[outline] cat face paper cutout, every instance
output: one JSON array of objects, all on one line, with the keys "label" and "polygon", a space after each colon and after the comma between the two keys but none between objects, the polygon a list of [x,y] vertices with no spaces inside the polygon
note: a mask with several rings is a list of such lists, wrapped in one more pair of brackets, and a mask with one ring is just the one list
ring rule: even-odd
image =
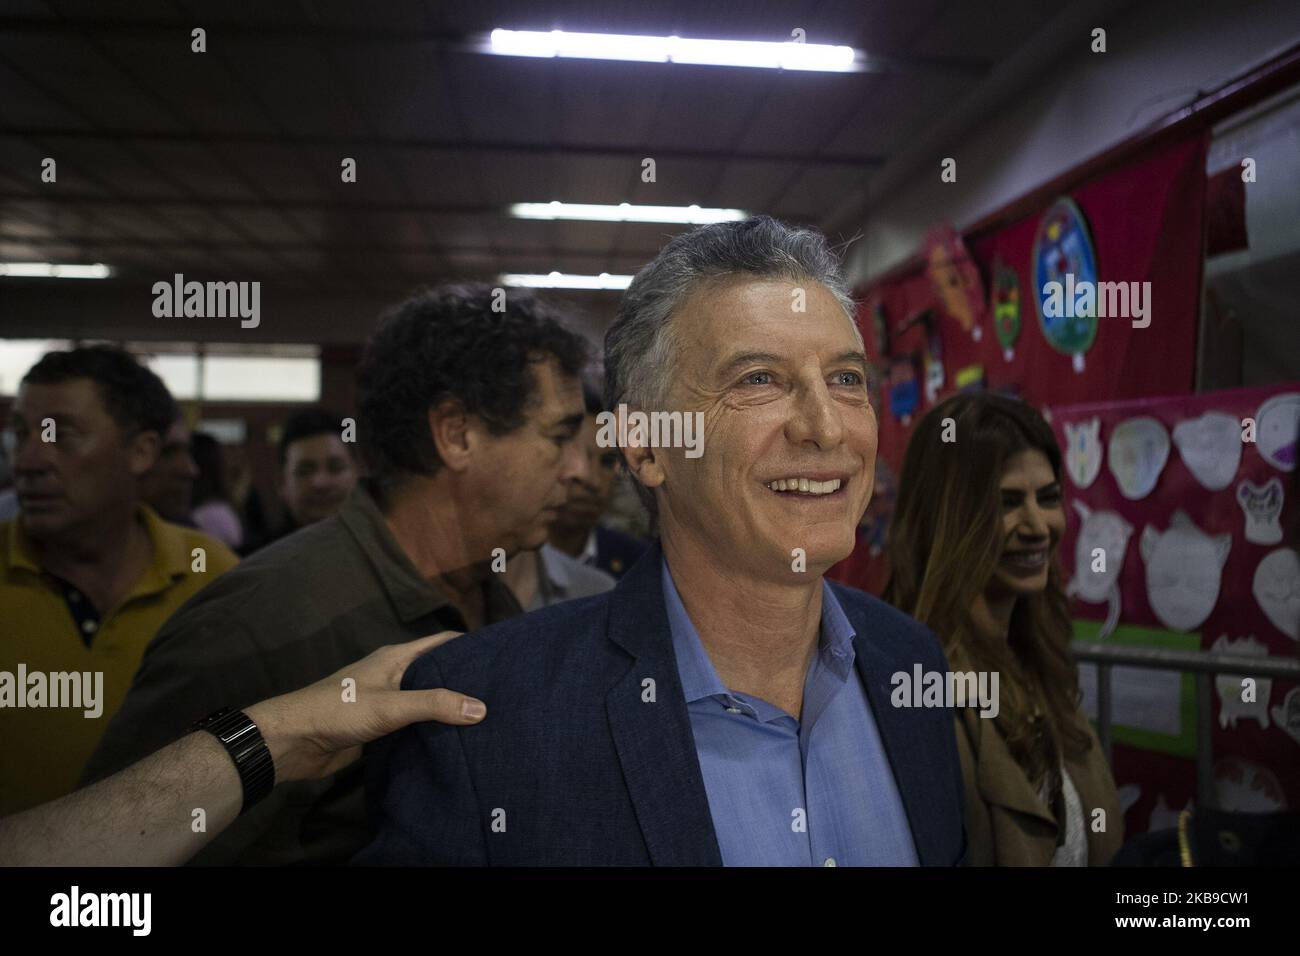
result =
[{"label": "cat face paper cutout", "polygon": [[1270,708],[1274,723],[1296,742],[1300,745],[1300,686],[1292,688],[1287,694],[1282,705]]},{"label": "cat face paper cutout", "polygon": [[1107,447],[1107,464],[1122,494],[1131,501],[1141,499],[1153,490],[1169,456],[1170,444],[1168,432],[1160,422],[1151,417],[1135,417],[1122,422],[1112,430]]},{"label": "cat face paper cutout", "polygon": [[1245,538],[1250,544],[1273,545],[1282,542],[1283,533],[1279,520],[1283,505],[1284,492],[1281,480],[1275,477],[1260,487],[1248,481],[1241,482],[1237,487],[1236,498],[1244,513],[1245,523]]},{"label": "cat face paper cutout", "polygon": [[1300,558],[1292,549],[1284,547],[1271,552],[1259,564],[1253,577],[1252,594],[1272,625],[1293,640],[1300,640]]},{"label": "cat face paper cutout", "polygon": [[1262,403],[1256,415],[1257,432],[1256,437],[1257,448],[1260,454],[1270,465],[1284,472],[1290,472],[1295,469],[1297,461],[1297,432],[1300,427],[1300,393],[1289,393],[1276,396]]},{"label": "cat face paper cutout", "polygon": [[[1220,700],[1219,722],[1221,728],[1235,727],[1238,719],[1253,719],[1265,730],[1270,726],[1268,702],[1271,693],[1272,679],[1252,675],[1220,674],[1215,677],[1215,684]],[[1210,649],[1215,653],[1255,657],[1267,657],[1268,648],[1252,635],[1234,640],[1229,640],[1226,634],[1221,634]],[[1253,677],[1255,684],[1254,701],[1242,700],[1246,690],[1242,683],[1246,677]]]},{"label": "cat face paper cutout", "polygon": [[1148,599],[1153,611],[1162,623],[1171,630],[1190,631],[1201,625],[1211,613],[1218,599],[1223,569],[1231,546],[1231,534],[1210,536],[1197,527],[1183,511],[1177,510],[1171,518],[1168,530],[1162,533],[1149,525],[1144,529],[1140,541],[1140,551],[1145,562]]},{"label": "cat face paper cutout", "polygon": [[1067,587],[1067,594],[1089,603],[1108,603],[1107,617],[1098,636],[1103,639],[1113,632],[1119,618],[1121,598],[1118,581],[1133,528],[1118,514],[1108,511],[1094,511],[1078,500],[1071,502],[1083,520],[1075,544],[1075,566],[1073,578]]},{"label": "cat face paper cutout", "polygon": [[1241,426],[1236,418],[1221,412],[1208,412],[1199,417],[1180,422],[1173,428],[1173,440],[1184,463],[1199,483],[1208,490],[1217,491],[1229,486],[1236,474],[1242,456]]},{"label": "cat face paper cutout", "polygon": [[1100,418],[1094,417],[1089,420],[1076,423],[1064,423],[1064,429],[1067,443],[1066,458],[1067,471],[1074,485],[1080,489],[1087,489],[1095,480],[1101,468],[1103,453],[1100,438]]},{"label": "cat face paper cutout", "polygon": [[1283,788],[1275,773],[1269,769],[1253,762],[1236,756],[1226,756],[1214,764],[1214,790],[1218,809],[1242,813],[1274,813],[1286,809],[1287,805]]}]

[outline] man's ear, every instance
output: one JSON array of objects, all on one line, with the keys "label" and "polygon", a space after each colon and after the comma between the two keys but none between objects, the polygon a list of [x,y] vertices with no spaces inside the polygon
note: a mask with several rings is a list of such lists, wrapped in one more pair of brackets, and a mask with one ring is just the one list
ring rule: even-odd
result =
[{"label": "man's ear", "polygon": [[159,463],[162,447],[162,438],[156,431],[142,431],[133,436],[127,443],[129,466],[133,477],[140,478],[151,470]]},{"label": "man's ear", "polygon": [[436,406],[430,407],[427,412],[427,421],[432,442],[442,464],[453,471],[463,471],[468,467],[474,438],[470,418],[460,401],[448,399]]},{"label": "man's ear", "polygon": [[[625,442],[619,446],[627,467],[633,478],[646,487],[652,489],[662,484],[667,478],[658,455],[659,450],[650,446],[649,437],[645,432],[644,425],[637,427],[635,416],[629,421],[630,410],[624,405],[620,405],[615,414],[616,435],[625,438]],[[644,413],[638,412],[634,414],[644,420]]]}]

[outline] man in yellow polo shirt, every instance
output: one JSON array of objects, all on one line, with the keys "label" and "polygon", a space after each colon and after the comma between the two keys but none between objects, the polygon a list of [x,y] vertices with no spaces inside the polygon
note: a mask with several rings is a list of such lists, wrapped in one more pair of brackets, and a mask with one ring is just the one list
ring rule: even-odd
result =
[{"label": "man in yellow polo shirt", "polygon": [[13,466],[20,515],[0,525],[0,817],[70,792],[126,693],[147,645],[166,619],[196,592],[237,562],[232,552],[203,533],[164,522],[140,500],[138,484],[157,463],[164,435],[177,416],[175,401],[157,376],[120,349],[98,346],[46,354],[24,377],[10,417],[16,443]]}]

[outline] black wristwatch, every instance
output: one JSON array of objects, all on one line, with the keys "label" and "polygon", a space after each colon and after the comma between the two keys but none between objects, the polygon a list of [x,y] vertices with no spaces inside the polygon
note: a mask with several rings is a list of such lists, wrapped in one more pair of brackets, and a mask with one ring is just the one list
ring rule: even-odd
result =
[{"label": "black wristwatch", "polygon": [[242,784],[243,800],[241,815],[272,791],[276,780],[272,757],[263,737],[256,725],[244,712],[223,708],[195,723],[191,729],[195,731],[206,731],[212,734],[222,743],[234,762]]}]

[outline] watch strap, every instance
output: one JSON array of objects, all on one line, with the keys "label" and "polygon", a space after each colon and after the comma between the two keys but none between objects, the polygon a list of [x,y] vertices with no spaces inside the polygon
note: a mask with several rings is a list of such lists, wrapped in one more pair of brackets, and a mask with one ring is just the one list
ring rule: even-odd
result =
[{"label": "watch strap", "polygon": [[232,759],[240,777],[243,793],[243,802],[240,813],[244,813],[272,791],[275,781],[274,761],[257,725],[245,713],[229,708],[224,708],[195,723],[193,730],[209,732],[219,740]]}]

